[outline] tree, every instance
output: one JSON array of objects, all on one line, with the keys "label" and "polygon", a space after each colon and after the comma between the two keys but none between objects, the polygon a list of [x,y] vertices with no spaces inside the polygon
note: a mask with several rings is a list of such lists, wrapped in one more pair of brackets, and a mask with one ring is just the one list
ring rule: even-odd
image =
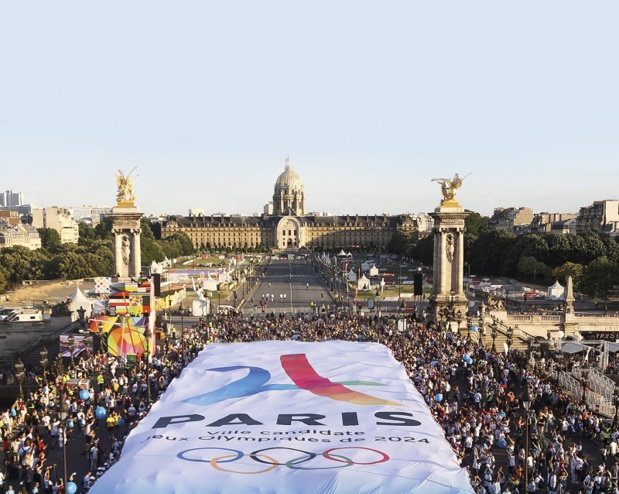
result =
[{"label": "tree", "polygon": [[[513,239],[506,248],[502,261],[501,274],[511,277],[516,277],[522,272],[518,267],[518,263],[525,257],[531,257],[538,261],[546,258],[547,245],[542,237],[536,234],[528,234],[512,238]],[[531,271],[529,276],[533,277],[536,270],[541,272],[540,267],[535,266]]]},{"label": "tree", "polygon": [[490,275],[502,275],[501,271],[503,264],[504,255],[516,237],[514,235],[502,230],[492,230],[481,233],[473,245],[469,256],[471,269],[475,272]]},{"label": "tree", "polygon": [[583,273],[583,266],[580,264],[569,262],[567,262],[562,265],[555,268],[552,273],[554,278],[560,281],[564,286],[567,282],[567,278],[571,276],[575,285],[579,285],[581,277]]},{"label": "tree", "polygon": [[392,236],[389,242],[386,247],[387,251],[398,255],[402,255],[406,252],[408,245],[410,242],[410,235],[403,231],[397,230]]},{"label": "tree", "polygon": [[113,240],[112,228],[113,222],[112,218],[108,216],[103,216],[99,224],[94,227],[95,235],[95,239],[109,240]]},{"label": "tree", "polygon": [[487,231],[489,218],[481,215],[476,212],[470,212],[470,213],[465,220],[465,232],[471,235],[478,236],[479,234]]},{"label": "tree", "polygon": [[607,257],[602,256],[589,264],[584,270],[580,283],[580,289],[588,296],[592,298],[602,297],[604,301],[604,310],[606,314],[608,306],[608,295],[615,285],[619,284],[619,268],[617,263],[610,261]]},{"label": "tree", "polygon": [[517,265],[518,272],[526,277],[531,278],[534,280],[542,280],[548,283],[551,281],[552,273],[552,269],[544,263],[531,256],[526,256],[521,258]]},{"label": "tree", "polygon": [[33,279],[43,279],[44,267],[46,259],[45,255],[40,250],[34,251],[22,246],[14,246],[0,249],[0,263],[5,269],[7,277],[7,282],[14,283],[20,283],[24,280]]},{"label": "tree", "polygon": [[158,242],[152,238],[146,237],[141,238],[141,253],[142,265],[149,266],[153,261],[157,262],[161,262],[164,258],[165,254],[159,242]]},{"label": "tree", "polygon": [[547,258],[543,260],[556,268],[562,266],[571,260],[573,253],[572,248],[573,244],[571,241],[571,235],[544,234],[547,245]]},{"label": "tree", "polygon": [[607,257],[606,247],[599,234],[592,232],[584,232],[577,235],[579,241],[578,244],[580,250],[579,255],[580,259],[569,259],[573,262],[579,262],[583,264],[587,264],[602,257]]},{"label": "tree", "polygon": [[86,257],[74,251],[72,252],[66,252],[55,256],[50,260],[49,267],[51,273],[55,274],[55,278],[70,279],[80,279],[94,276],[96,274],[92,269]]},{"label": "tree", "polygon": [[94,241],[96,238],[96,233],[94,228],[90,225],[83,222],[78,223],[79,235],[79,242],[83,242]]},{"label": "tree", "polygon": [[56,251],[61,245],[61,240],[60,235],[57,230],[50,228],[38,228],[37,230],[41,239],[42,247],[43,248],[52,253]]},{"label": "tree", "polygon": [[418,241],[413,250],[413,258],[419,261],[424,264],[429,265],[433,265],[434,239],[432,234],[428,236],[423,238]]},{"label": "tree", "polygon": [[7,280],[7,275],[3,267],[1,265],[0,268],[0,292],[2,292],[6,290],[8,285]]}]

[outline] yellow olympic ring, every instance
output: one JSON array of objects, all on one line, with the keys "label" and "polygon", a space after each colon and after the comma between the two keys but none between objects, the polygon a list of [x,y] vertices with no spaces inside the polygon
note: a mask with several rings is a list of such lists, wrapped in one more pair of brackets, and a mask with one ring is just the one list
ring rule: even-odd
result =
[{"label": "yellow olympic ring", "polygon": [[253,472],[248,472],[236,471],[222,468],[218,465],[217,461],[227,458],[239,458],[235,455],[224,455],[226,456],[216,457],[210,460],[210,465],[214,468],[221,471],[230,473],[243,474],[251,474],[249,475],[265,473],[275,469],[279,466],[279,465],[275,459],[266,455],[260,455],[270,460],[273,464],[265,469]]}]

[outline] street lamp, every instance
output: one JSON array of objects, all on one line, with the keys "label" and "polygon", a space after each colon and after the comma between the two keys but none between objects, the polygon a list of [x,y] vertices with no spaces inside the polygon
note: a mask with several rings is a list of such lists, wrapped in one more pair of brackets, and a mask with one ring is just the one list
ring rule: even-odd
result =
[{"label": "street lamp", "polygon": [[491,327],[492,347],[492,351],[496,351],[495,341],[498,334],[498,326],[496,320],[492,323]]},{"label": "street lamp", "polygon": [[56,356],[55,365],[57,373],[59,376],[63,374],[63,366],[62,357],[60,353]]},{"label": "street lamp", "polygon": [[184,365],[184,318],[182,300],[179,306],[179,307],[179,308],[181,312],[181,354],[183,363]]},{"label": "street lamp", "polygon": [[47,383],[46,374],[46,368],[48,364],[48,352],[44,346],[43,346],[40,351],[40,362],[42,369],[42,380],[44,387]]},{"label": "street lamp", "polygon": [[467,337],[471,338],[470,337],[472,325],[472,318],[473,317],[469,316],[467,318]]},{"label": "street lamp", "polygon": [[147,325],[144,334],[146,345],[145,352],[147,367],[147,374],[146,378],[147,382],[147,399],[150,404],[151,401],[151,394],[150,389],[151,385],[150,380],[150,345],[152,334],[149,327]]},{"label": "street lamp", "polygon": [[525,445],[525,489],[527,489],[528,481],[528,467],[529,445],[528,435],[529,433],[529,410],[531,406],[531,399],[529,395],[528,388],[528,384],[522,396],[522,405],[525,410],[526,420]]},{"label": "street lamp", "polygon": [[510,350],[512,346],[513,340],[513,335],[514,331],[513,327],[509,326],[507,329],[507,336],[506,343],[507,341],[508,350]]},{"label": "street lamp", "polygon": [[459,308],[456,314],[456,320],[457,324],[458,334],[460,333],[460,329],[463,318],[462,312]]},{"label": "street lamp", "polygon": [[447,297],[447,306],[443,307],[442,310],[439,310],[439,314],[444,325],[445,330],[451,330],[451,323],[454,321],[458,322],[458,331],[462,320],[462,314],[459,310],[459,317],[456,312],[454,304],[458,302],[458,298],[456,295],[454,290],[451,290],[449,295]]},{"label": "street lamp", "polygon": [[86,311],[83,307],[79,306],[81,307],[76,311],[78,314],[78,320],[80,324],[80,327],[85,327],[86,321],[84,316]]},{"label": "street lamp", "polygon": [[103,321],[98,322],[98,330],[97,334],[99,346],[98,350],[99,351],[95,353],[101,352],[103,347],[103,353],[107,353],[107,342],[105,339],[105,344],[103,343],[104,339],[103,334],[103,330],[105,326]]},{"label": "street lamp", "polygon": [[88,357],[90,357],[91,356],[90,349],[91,346],[93,341],[91,334],[88,334],[88,335],[83,338],[85,339],[83,339],[86,352]]},{"label": "street lamp", "polygon": [[74,334],[70,334],[67,340],[67,346],[69,350],[70,354],[70,359],[72,368],[74,365],[74,359],[73,352],[75,348],[75,339],[73,335]]},{"label": "street lamp", "polygon": [[20,358],[19,358],[15,364],[16,374],[16,378],[18,382],[19,388],[19,396],[20,400],[23,400],[24,396],[23,394],[22,383],[24,379],[25,375],[24,369],[24,365]]}]

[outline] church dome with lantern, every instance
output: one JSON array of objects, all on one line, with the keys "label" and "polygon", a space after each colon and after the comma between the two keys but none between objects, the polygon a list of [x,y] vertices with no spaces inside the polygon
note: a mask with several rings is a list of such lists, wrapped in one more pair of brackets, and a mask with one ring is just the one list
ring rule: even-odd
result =
[{"label": "church dome with lantern", "polygon": [[297,173],[292,169],[291,160],[287,158],[285,164],[285,171],[279,175],[275,183],[273,199],[273,211],[274,215],[305,215],[305,204],[303,186],[301,179]]}]

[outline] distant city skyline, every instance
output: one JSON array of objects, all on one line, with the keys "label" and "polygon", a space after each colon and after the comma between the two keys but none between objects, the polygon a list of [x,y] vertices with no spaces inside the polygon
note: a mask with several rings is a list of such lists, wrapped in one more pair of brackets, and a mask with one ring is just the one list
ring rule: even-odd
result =
[{"label": "distant city skyline", "polygon": [[[184,211],[179,211],[175,209],[171,211],[161,210],[145,211],[140,205],[139,187],[136,187],[136,205],[147,215],[189,215],[191,211],[199,211],[206,215],[219,214],[235,215],[236,214],[248,216],[262,214],[265,205],[272,200],[273,185],[271,185],[271,194],[259,207],[252,211],[227,210],[220,208],[208,209],[200,206],[189,207]],[[435,192],[435,206],[428,209],[385,210],[375,211],[334,211],[320,208],[308,209],[308,213],[325,214],[334,214],[338,215],[347,214],[371,215],[375,214],[428,213],[438,206],[441,198],[440,189],[434,184],[429,184],[430,190]],[[534,213],[577,213],[581,207],[590,206],[594,202],[617,198],[597,198],[586,204],[580,204],[572,210],[561,210],[549,208],[543,209],[535,209],[526,204],[502,204],[494,206],[490,211],[483,211],[469,207],[461,198],[460,190],[458,191],[457,198],[463,207],[486,216],[492,216],[495,209],[500,208],[506,209],[511,208],[527,208],[532,209]],[[111,184],[112,197],[106,204],[73,204],[53,202],[48,204],[41,204],[35,201],[24,201],[24,204],[40,208],[47,208],[55,206],[72,208],[87,207],[112,207],[116,204],[115,195],[116,191],[115,184]],[[13,193],[28,196],[20,191],[9,190]],[[344,202],[348,198],[343,195]]]},{"label": "distant city skyline", "polygon": [[136,205],[146,214],[187,214],[190,209],[248,215],[262,212],[288,155],[304,183],[307,211],[365,215],[431,212],[441,200],[440,187],[430,179],[471,173],[456,197],[465,208],[490,216],[497,207],[527,207],[536,212],[574,213],[598,200],[618,199],[619,125],[618,69],[613,62],[619,34],[614,25],[619,5],[609,0],[586,5],[575,1],[500,3],[492,1],[435,3],[395,1],[384,4],[344,0],[330,4],[306,4],[277,1],[224,3],[188,1],[181,5],[139,0],[130,3],[110,1],[104,7],[78,2],[38,5],[35,11],[19,1],[0,5],[0,44],[4,47],[0,99],[0,189],[23,193],[23,202],[39,206],[115,205],[115,172],[137,166]]}]

